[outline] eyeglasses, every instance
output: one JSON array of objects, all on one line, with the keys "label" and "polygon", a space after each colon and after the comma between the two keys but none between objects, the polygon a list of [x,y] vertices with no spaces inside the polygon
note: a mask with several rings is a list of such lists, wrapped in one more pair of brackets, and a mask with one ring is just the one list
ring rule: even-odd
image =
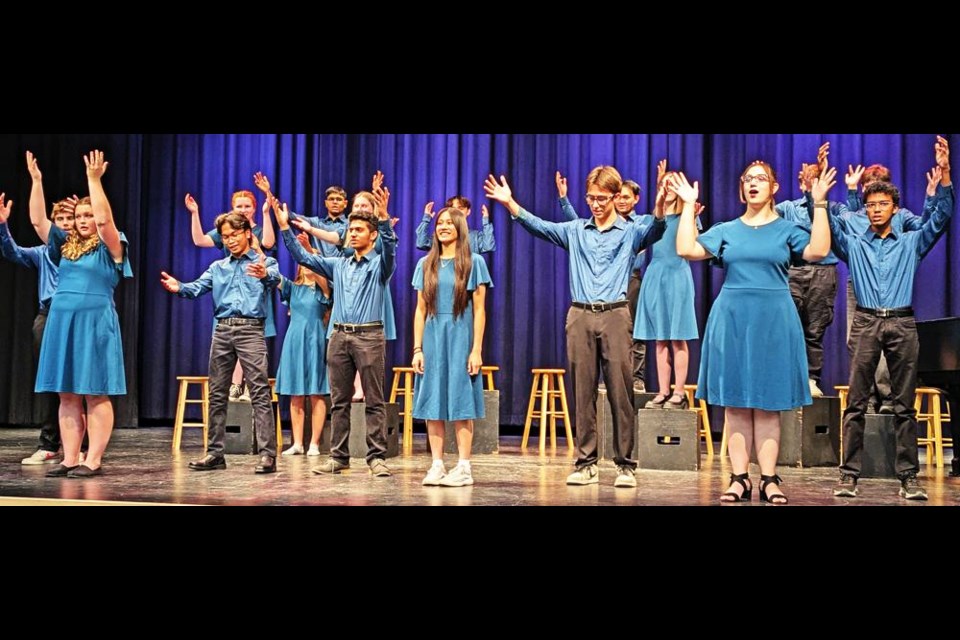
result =
[{"label": "eyeglasses", "polygon": [[228,234],[222,234],[222,240],[226,241],[234,239],[238,239],[243,236],[247,232],[244,230],[238,230]]},{"label": "eyeglasses", "polygon": [[741,182],[745,184],[755,180],[760,183],[765,183],[770,181],[770,177],[765,174],[757,174],[755,175],[749,175],[741,177]]},{"label": "eyeglasses", "polygon": [[590,205],[595,203],[601,205],[599,206],[604,206],[617,196],[600,196],[586,195],[586,202]]},{"label": "eyeglasses", "polygon": [[868,202],[864,204],[864,209],[884,209],[888,207],[894,203],[891,201],[876,201],[872,202]]}]

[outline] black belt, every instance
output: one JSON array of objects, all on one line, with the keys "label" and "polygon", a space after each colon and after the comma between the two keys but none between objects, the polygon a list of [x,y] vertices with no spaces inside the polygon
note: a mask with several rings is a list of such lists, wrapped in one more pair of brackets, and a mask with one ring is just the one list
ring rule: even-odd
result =
[{"label": "black belt", "polygon": [[591,303],[571,302],[572,307],[588,310],[595,313],[619,308],[627,306],[629,303],[628,299],[610,303],[606,302],[595,302]]},{"label": "black belt", "polygon": [[856,311],[866,313],[880,318],[901,317],[909,317],[914,315],[913,307],[887,308],[875,309],[867,308],[857,305],[856,307]]},{"label": "black belt", "polygon": [[383,330],[383,323],[379,321],[378,322],[362,323],[358,324],[344,323],[334,323],[334,331],[342,331],[346,333],[366,332],[379,330]]},{"label": "black belt", "polygon": [[263,326],[265,323],[265,319],[261,318],[233,317],[218,319],[218,324],[222,324],[231,326],[246,325]]}]

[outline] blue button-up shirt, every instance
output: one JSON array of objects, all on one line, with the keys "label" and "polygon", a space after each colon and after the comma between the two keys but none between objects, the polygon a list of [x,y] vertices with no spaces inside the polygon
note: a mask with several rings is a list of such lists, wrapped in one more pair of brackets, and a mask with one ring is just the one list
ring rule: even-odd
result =
[{"label": "blue button-up shirt", "polygon": [[[808,231],[812,230],[812,221],[808,210],[807,203],[808,198],[805,196],[798,199],[779,203],[775,208],[777,213],[784,219],[795,223]],[[824,259],[820,261],[811,263],[804,261],[800,262],[804,264],[827,265],[836,265],[839,260],[831,250]]]},{"label": "blue button-up shirt", "polygon": [[570,288],[572,301],[584,303],[595,302],[613,302],[625,299],[633,258],[638,251],[657,241],[663,234],[666,227],[664,220],[657,220],[651,215],[638,216],[636,222],[628,222],[617,214],[612,225],[601,231],[592,218],[557,223],[545,221],[522,208],[514,219],[534,235],[563,248],[570,253]]},{"label": "blue button-up shirt", "polygon": [[[468,231],[471,252],[481,254],[495,252],[496,244],[493,232],[493,227],[488,216],[481,216],[482,224],[480,231],[473,229]],[[432,236],[429,229],[432,218],[429,214],[425,214],[416,229],[416,245],[418,249],[429,250],[432,246]]]},{"label": "blue button-up shirt", "polygon": [[[568,197],[565,196],[560,198],[560,204],[564,217],[568,221],[572,221],[580,218]],[[644,251],[642,250],[636,254],[633,260],[631,268],[634,271],[639,271],[643,268],[645,260]],[[631,211],[626,217],[632,222],[636,221],[639,217],[635,211]],[[697,222],[699,226],[699,218]]]},{"label": "blue button-up shirt", "polygon": [[48,245],[43,245],[26,248],[18,246],[9,231],[7,224],[0,224],[0,251],[3,257],[10,261],[25,267],[37,269],[38,273],[38,287],[39,305],[41,310],[48,309],[52,298],[58,286],[58,268],[49,257]]},{"label": "blue button-up shirt", "polygon": [[941,235],[946,231],[953,211],[951,195],[950,207],[940,206],[934,208],[928,220],[923,223],[918,231],[907,230],[901,225],[897,228],[891,224],[891,232],[883,239],[869,228],[861,232],[853,231],[841,222],[838,216],[829,215],[833,249],[838,257],[849,265],[857,303],[861,306],[874,309],[907,307],[912,305],[915,274],[921,260],[932,248]]},{"label": "blue button-up shirt", "polygon": [[251,250],[237,258],[232,255],[214,262],[210,266],[198,279],[192,282],[181,282],[178,296],[193,299],[212,291],[213,295],[215,318],[220,319],[236,317],[255,318],[266,318],[269,295],[272,288],[276,287],[280,280],[280,275],[276,259],[268,256],[265,261],[267,276],[261,280],[246,273],[247,267],[259,261],[260,257],[257,251]]},{"label": "blue button-up shirt", "polygon": [[[335,232],[341,239],[341,243],[348,229],[347,214],[342,214],[335,218],[329,215],[322,218],[318,216],[305,216],[291,213],[291,218],[298,217],[307,221],[312,226],[326,231]],[[325,257],[340,257],[342,250],[341,246],[322,241],[310,235],[311,245]]]},{"label": "blue button-up shirt", "polygon": [[378,238],[382,244],[381,253],[373,250],[362,256],[326,257],[309,254],[299,243],[291,229],[282,230],[284,242],[294,259],[299,263],[331,280],[335,293],[328,334],[332,334],[334,323],[360,324],[380,321],[384,321],[384,302],[385,290],[395,269],[397,239],[388,220],[383,220],[378,224]]}]

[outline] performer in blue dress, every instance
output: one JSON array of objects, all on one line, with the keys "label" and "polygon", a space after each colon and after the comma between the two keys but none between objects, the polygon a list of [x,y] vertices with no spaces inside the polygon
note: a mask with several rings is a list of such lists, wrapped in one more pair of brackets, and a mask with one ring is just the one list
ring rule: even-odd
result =
[{"label": "performer in blue dress", "polygon": [[[485,295],[492,282],[484,259],[472,250],[466,217],[458,208],[446,207],[437,214],[433,243],[429,253],[418,261],[412,285],[419,292],[414,322],[414,352],[412,365],[416,372],[413,416],[426,422],[433,463],[422,485],[464,486],[474,484],[470,460],[474,419],[484,417],[484,398],[480,373],[482,362],[481,354],[485,324]],[[445,421],[454,422],[459,458],[457,466],[448,474],[443,463]]]},{"label": "performer in blue dress", "polygon": [[698,237],[694,220],[699,188],[680,173],[669,182],[668,189],[675,191],[684,203],[677,235],[677,253],[688,260],[712,259],[726,270],[724,285],[711,310],[703,338],[697,397],[724,407],[732,469],[730,488],[719,498],[726,503],[750,499],[752,488],[748,472],[750,447],[755,446],[761,473],[760,500],[780,505],[788,502],[779,487],[781,480],[776,474],[780,432],[779,411],[811,404],[805,344],[799,317],[787,281],[789,264],[800,258],[812,263],[825,257],[831,245],[826,209],[819,206],[835,179],[836,169],[825,170],[814,182],[812,190],[818,205],[810,231],[776,216],[774,196],[779,188],[773,168],[764,161],[751,162],[740,178],[740,198],[747,208],[740,218],[716,224]]},{"label": "performer in blue dress", "polygon": [[[59,421],[64,454],[63,461],[45,475],[52,477],[90,477],[102,474],[102,456],[108,444],[114,423],[113,408],[108,395],[126,395],[125,373],[119,322],[114,303],[114,290],[122,277],[133,277],[126,251],[126,238],[117,229],[101,180],[108,165],[101,151],[96,150],[84,157],[90,196],[80,200],[75,210],[75,229],[68,234],[58,227],[51,227],[48,241],[50,258],[59,268],[59,284],[51,303],[40,354],[35,391],[60,393]],[[79,463],[80,446],[84,436],[83,401],[87,404],[86,429],[89,435],[89,449],[83,465]]]},{"label": "performer in blue dress", "polygon": [[[327,407],[324,397],[329,395],[326,359],[326,323],[332,306],[328,281],[302,265],[298,265],[296,277],[292,281],[282,276],[280,284],[281,301],[290,307],[291,320],[285,335],[276,380],[277,394],[290,396],[290,409],[293,444],[281,455],[300,455],[304,453],[303,440],[305,415],[304,410],[306,398],[311,398],[311,440],[307,456],[320,456],[319,444],[326,417]],[[306,235],[302,234],[299,238],[307,251],[316,254]]]},{"label": "performer in blue dress", "polygon": [[[262,208],[263,226],[257,225],[254,220],[257,203],[256,195],[247,189],[234,192],[231,198],[231,210],[242,214],[249,222],[256,242],[254,248],[261,248],[271,256],[277,240],[270,219],[271,199],[269,179],[258,171],[254,176],[255,185],[267,195]],[[204,233],[199,215],[199,207],[194,198],[188,192],[185,197],[185,204],[191,215],[191,236],[196,247],[221,249],[225,258],[232,254],[225,245],[219,232],[216,228]],[[230,400],[250,401],[249,387],[244,382],[239,360],[232,376],[229,396]],[[268,301],[264,333],[265,337],[276,337],[273,301],[272,296]]]},{"label": "performer in blue dress", "polygon": [[[688,401],[684,392],[688,372],[689,356],[687,341],[699,338],[694,305],[694,285],[689,263],[677,254],[676,239],[682,204],[675,192],[666,188],[667,181],[675,178],[676,172],[664,173],[659,183],[655,206],[665,212],[666,228],[663,237],[652,246],[653,257],[648,267],[640,289],[633,334],[634,340],[655,340],[659,390],[657,396],[646,404],[646,408],[688,409]],[[673,351],[674,393],[670,394],[671,366],[671,346]]]}]

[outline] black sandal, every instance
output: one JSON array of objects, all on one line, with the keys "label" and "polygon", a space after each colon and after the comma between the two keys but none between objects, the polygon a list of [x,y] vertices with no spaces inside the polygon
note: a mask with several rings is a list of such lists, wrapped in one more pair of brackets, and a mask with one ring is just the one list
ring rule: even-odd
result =
[{"label": "black sandal", "polygon": [[[644,407],[646,409],[663,409],[664,405],[667,401],[668,397],[661,394],[658,394],[654,399],[647,401]],[[661,398],[658,403],[657,398]]]},{"label": "black sandal", "polygon": [[[747,483],[749,480],[749,473],[735,474],[731,473],[730,477],[731,481],[731,487],[725,492],[721,494],[721,502],[729,502],[731,503],[744,501],[749,502],[752,496],[752,485],[748,487]],[[739,483],[743,488],[743,492],[739,495],[731,489],[735,483]],[[733,496],[734,500],[723,500],[722,496]]]},{"label": "black sandal", "polygon": [[769,495],[766,492],[766,488],[770,483],[775,484],[779,487],[782,481],[782,479],[777,475],[775,474],[771,476],[761,475],[760,498],[760,502],[766,502],[770,504],[788,504],[789,501],[787,497],[781,493]]},{"label": "black sandal", "polygon": [[[689,403],[687,398],[685,394],[673,394],[664,404],[664,409],[681,410],[685,410],[689,408]],[[672,397],[679,397],[681,401],[677,402],[673,402]]]}]

